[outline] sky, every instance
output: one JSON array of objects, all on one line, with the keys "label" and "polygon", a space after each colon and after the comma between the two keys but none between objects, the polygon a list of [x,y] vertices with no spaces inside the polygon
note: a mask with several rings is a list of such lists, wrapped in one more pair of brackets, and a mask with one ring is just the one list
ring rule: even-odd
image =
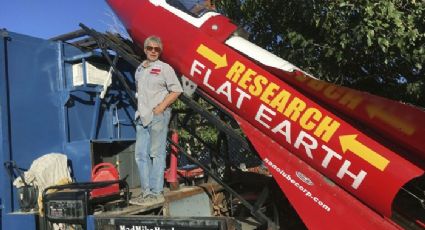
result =
[{"label": "sky", "polygon": [[9,31],[46,39],[71,32],[80,29],[79,22],[100,32],[110,31],[119,32],[124,32],[121,24],[108,5],[105,0],[0,0],[0,29],[6,28]]}]

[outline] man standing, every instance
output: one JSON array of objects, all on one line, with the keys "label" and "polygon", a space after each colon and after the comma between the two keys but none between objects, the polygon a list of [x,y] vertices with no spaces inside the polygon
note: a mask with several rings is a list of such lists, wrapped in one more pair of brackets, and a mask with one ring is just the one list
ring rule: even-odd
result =
[{"label": "man standing", "polygon": [[171,109],[169,107],[179,96],[183,90],[177,77],[172,67],[158,59],[163,49],[163,45],[159,37],[151,36],[144,41],[144,49],[147,59],[140,64],[136,71],[135,75],[137,91],[137,98],[138,102],[136,114],[136,134],[135,157],[138,168],[141,181],[142,194],[129,202],[133,204],[143,204],[155,202],[163,202],[164,198],[163,194],[164,174],[166,159],[166,146],[168,127],[171,114]]}]

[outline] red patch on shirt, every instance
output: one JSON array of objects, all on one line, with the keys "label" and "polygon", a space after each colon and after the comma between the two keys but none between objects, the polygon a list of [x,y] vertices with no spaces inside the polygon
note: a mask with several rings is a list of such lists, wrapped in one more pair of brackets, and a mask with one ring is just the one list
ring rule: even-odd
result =
[{"label": "red patch on shirt", "polygon": [[160,68],[153,68],[150,70],[150,74],[152,74],[156,75],[160,74],[161,70]]}]

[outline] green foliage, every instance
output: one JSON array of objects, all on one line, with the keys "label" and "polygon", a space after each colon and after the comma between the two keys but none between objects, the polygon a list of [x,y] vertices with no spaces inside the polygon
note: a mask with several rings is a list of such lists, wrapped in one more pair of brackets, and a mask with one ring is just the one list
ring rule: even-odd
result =
[{"label": "green foliage", "polygon": [[[173,111],[186,111],[183,113],[178,113],[177,116],[178,121],[177,124],[181,126],[177,128],[181,142],[186,144],[185,148],[195,154],[200,154],[210,151],[206,148],[205,144],[210,146],[217,147],[214,145],[217,141],[218,135],[218,131],[204,119],[200,115],[195,113],[188,108],[183,102],[178,100],[173,105]],[[205,101],[200,101],[200,105],[209,111],[210,107]],[[188,120],[184,125],[182,124],[187,114],[191,114]],[[204,142],[206,143],[202,143],[201,140]],[[194,134],[197,136],[196,138]]]},{"label": "green foliage", "polygon": [[361,0],[357,1],[339,0],[332,1],[292,0],[287,1],[277,0],[222,0],[217,2],[218,7],[227,15],[238,24],[244,27],[250,34],[250,40],[298,66],[317,77],[328,81],[368,91],[386,97],[411,103],[425,107],[425,28],[425,1],[405,0],[387,0],[377,1]]}]

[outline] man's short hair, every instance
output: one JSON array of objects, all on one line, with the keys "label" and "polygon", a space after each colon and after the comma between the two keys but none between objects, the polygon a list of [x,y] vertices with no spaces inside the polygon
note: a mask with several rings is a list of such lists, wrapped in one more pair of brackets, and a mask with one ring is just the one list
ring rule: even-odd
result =
[{"label": "man's short hair", "polygon": [[157,36],[152,35],[145,39],[144,44],[144,48],[146,48],[150,42],[152,42],[158,44],[158,45],[161,49],[162,51],[163,49],[163,45],[161,39]]}]

